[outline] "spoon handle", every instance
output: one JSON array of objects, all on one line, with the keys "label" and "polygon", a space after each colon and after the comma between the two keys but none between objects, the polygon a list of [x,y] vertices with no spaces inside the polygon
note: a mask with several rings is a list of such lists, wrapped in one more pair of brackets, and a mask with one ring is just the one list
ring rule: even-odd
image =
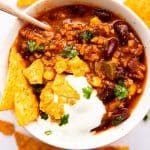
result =
[{"label": "spoon handle", "polygon": [[1,10],[7,13],[17,17],[20,19],[30,23],[41,28],[45,30],[50,30],[51,27],[48,25],[41,22],[25,13],[14,7],[10,6],[6,3],[5,4],[4,0],[0,1],[0,10]]}]

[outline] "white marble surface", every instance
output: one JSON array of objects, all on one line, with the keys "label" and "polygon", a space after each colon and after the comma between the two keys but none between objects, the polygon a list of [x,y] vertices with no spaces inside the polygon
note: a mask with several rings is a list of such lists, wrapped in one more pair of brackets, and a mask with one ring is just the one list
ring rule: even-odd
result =
[{"label": "white marble surface", "polygon": [[[127,135],[118,141],[114,143],[111,144],[113,145],[125,145],[130,147],[130,150],[150,150],[150,121],[146,122],[142,122],[134,129]],[[9,34],[8,29],[9,29],[14,18],[0,11],[0,43],[4,41],[6,36],[7,35]],[[14,137],[5,136],[0,133],[0,150],[17,150],[17,148]],[[7,112],[0,112],[0,119],[10,121],[14,123],[15,123],[16,129],[27,134],[28,134],[23,128],[19,127],[18,126],[15,120],[15,118],[11,111],[10,113],[9,111]],[[15,5],[16,1],[17,0],[5,0],[8,1],[10,4]],[[124,0],[117,0],[121,2]],[[2,50],[2,49],[0,50],[1,52]],[[2,59],[1,57],[0,60]]]}]

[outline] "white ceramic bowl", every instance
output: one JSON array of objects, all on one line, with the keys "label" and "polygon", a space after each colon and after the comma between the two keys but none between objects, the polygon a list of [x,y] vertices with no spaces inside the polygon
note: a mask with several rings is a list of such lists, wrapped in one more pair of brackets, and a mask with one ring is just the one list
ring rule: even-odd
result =
[{"label": "white ceramic bowl", "polygon": [[[132,11],[127,8],[122,4],[116,2],[116,0],[41,0],[36,3],[27,9],[26,12],[34,16],[40,12],[46,11],[53,8],[70,4],[86,4],[104,8],[110,10],[116,14],[117,14],[126,20],[135,30],[137,34],[140,38],[145,47],[145,51],[146,55],[148,69],[147,67],[147,79],[144,92],[139,102],[130,117],[130,118],[120,125],[114,128],[112,128],[96,135],[87,137],[84,139],[79,137],[78,139],[74,139],[73,141],[60,139],[59,137],[55,136],[47,136],[43,134],[43,131],[40,126],[39,126],[35,123],[30,124],[26,128],[31,134],[43,141],[49,144],[63,148],[70,149],[87,149],[94,148],[106,145],[111,143],[117,140],[125,135],[139,123],[142,119],[148,110],[150,106],[149,93],[150,95],[150,44],[149,40],[150,40],[148,28],[145,25]],[[3,41],[3,43],[0,43],[0,47],[1,51],[0,56],[0,73],[1,71],[0,78],[0,91],[2,92],[3,91],[6,79],[8,60],[9,50],[17,35],[20,28],[22,27],[23,23],[18,20],[19,19],[14,19],[14,20],[10,26],[10,28],[9,35]]]}]

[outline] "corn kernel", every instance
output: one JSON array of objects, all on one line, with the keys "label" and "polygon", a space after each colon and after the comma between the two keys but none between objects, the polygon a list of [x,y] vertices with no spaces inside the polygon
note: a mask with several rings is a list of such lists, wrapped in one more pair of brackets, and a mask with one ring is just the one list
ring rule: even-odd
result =
[{"label": "corn kernel", "polygon": [[133,96],[136,92],[137,86],[136,88],[136,84],[132,84],[128,89],[129,93],[129,96]]},{"label": "corn kernel", "polygon": [[134,46],[135,42],[134,40],[129,40],[128,42],[128,46],[132,48]]},{"label": "corn kernel", "polygon": [[90,24],[98,25],[102,23],[101,22],[98,17],[94,17],[90,20]]},{"label": "corn kernel", "polygon": [[99,77],[95,76],[93,78],[92,76],[91,84],[95,87],[100,87],[101,85],[101,79]]}]

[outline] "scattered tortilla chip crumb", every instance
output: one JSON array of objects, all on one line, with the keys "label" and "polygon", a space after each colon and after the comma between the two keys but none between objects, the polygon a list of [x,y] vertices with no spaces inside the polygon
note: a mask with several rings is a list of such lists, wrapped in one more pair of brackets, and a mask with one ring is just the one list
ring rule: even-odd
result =
[{"label": "scattered tortilla chip crumb", "polygon": [[18,146],[18,149],[21,150],[60,150],[59,148],[53,147],[40,141],[28,136],[18,132],[15,132],[15,136],[16,142]]},{"label": "scattered tortilla chip crumb", "polygon": [[126,5],[130,8],[142,18],[140,19],[144,19],[143,20],[148,26],[149,28],[150,26],[150,0],[127,0],[125,1],[125,5]]},{"label": "scattered tortilla chip crumb", "polygon": [[[32,137],[30,137],[24,134],[17,131],[15,131],[14,125],[12,123],[5,121],[0,120],[0,132],[1,132],[6,135],[12,135],[14,132],[14,134],[18,148],[18,150],[62,150],[62,149],[51,146],[36,139]],[[116,147],[108,146],[110,147],[106,147],[95,149],[96,150],[129,150],[129,148],[127,147]]]},{"label": "scattered tortilla chip crumb", "polygon": [[12,123],[5,121],[0,120],[0,132],[1,132],[5,135],[12,135],[13,134],[15,129],[14,130],[14,125]]},{"label": "scattered tortilla chip crumb", "polygon": [[17,2],[17,6],[20,7],[25,7],[30,5],[37,1],[38,0],[18,0]]},{"label": "scattered tortilla chip crumb", "polygon": [[129,150],[129,148],[127,147],[117,147],[107,146],[109,147],[105,147],[96,149],[97,150]]}]

